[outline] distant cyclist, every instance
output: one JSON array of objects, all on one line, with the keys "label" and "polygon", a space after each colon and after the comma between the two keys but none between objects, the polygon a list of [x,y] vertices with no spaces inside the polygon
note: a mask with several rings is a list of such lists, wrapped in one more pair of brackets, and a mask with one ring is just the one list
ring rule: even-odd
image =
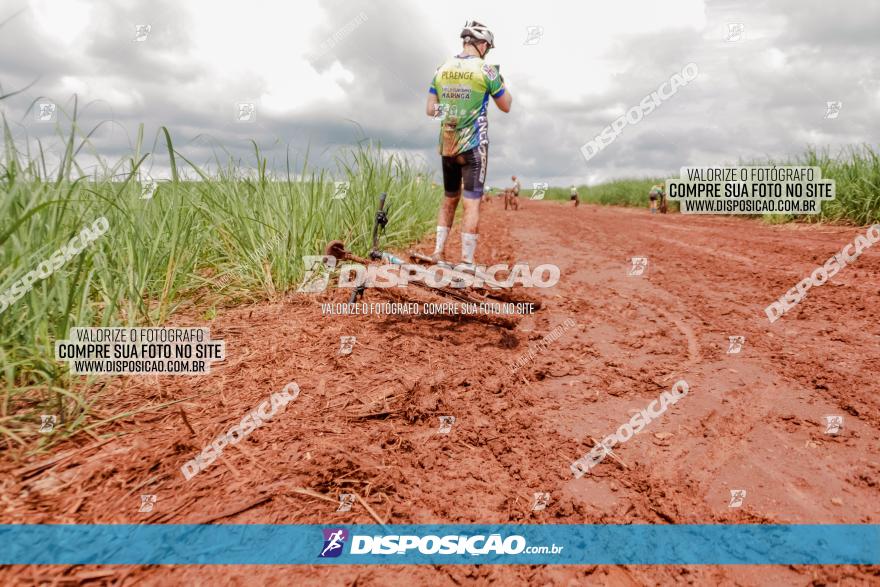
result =
[{"label": "distant cyclist", "polygon": [[649,194],[651,215],[657,213],[658,200],[661,200],[661,210],[664,214],[666,212],[665,191],[664,187],[658,184],[651,187]]},{"label": "distant cyclist", "polygon": [[434,258],[438,260],[443,258],[445,244],[463,190],[462,263],[473,264],[478,235],[479,205],[483,194],[487,168],[489,139],[487,114],[490,95],[500,110],[510,112],[512,100],[497,67],[484,62],[485,57],[494,44],[494,36],[486,26],[476,21],[468,21],[460,33],[463,44],[461,53],[449,59],[436,70],[429,92],[426,108],[426,115],[441,118],[440,146],[445,196],[439,210]]},{"label": "distant cyclist", "polygon": [[570,191],[570,200],[574,202],[574,206],[577,207],[579,206],[579,196],[576,187],[572,184]]},{"label": "distant cyclist", "polygon": [[518,197],[521,189],[521,184],[515,175],[511,177],[513,184],[514,185],[506,190],[505,205],[505,211],[509,206],[513,209],[517,211],[519,203]]}]

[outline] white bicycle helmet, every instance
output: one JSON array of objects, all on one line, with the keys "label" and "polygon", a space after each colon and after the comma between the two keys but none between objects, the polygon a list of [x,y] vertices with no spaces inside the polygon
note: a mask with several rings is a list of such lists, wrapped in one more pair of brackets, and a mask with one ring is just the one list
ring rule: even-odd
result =
[{"label": "white bicycle helmet", "polygon": [[474,41],[487,41],[489,48],[494,48],[494,36],[490,30],[484,25],[476,21],[469,21],[465,23],[460,35],[462,39]]}]

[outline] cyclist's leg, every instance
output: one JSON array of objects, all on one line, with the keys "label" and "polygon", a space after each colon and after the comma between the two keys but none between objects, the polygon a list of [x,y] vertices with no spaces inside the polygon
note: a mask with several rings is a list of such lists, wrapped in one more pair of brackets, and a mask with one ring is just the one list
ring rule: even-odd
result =
[{"label": "cyclist's leg", "polygon": [[442,258],[447,238],[452,225],[457,206],[461,193],[462,169],[455,155],[451,157],[442,157],[442,164],[444,191],[444,197],[438,212],[437,228],[434,252],[432,256],[437,260]]},{"label": "cyclist's leg", "polygon": [[462,171],[463,181],[463,206],[462,235],[462,262],[474,264],[474,257],[477,244],[479,217],[479,202],[483,193],[487,167],[488,151],[488,145],[481,145],[463,154],[465,161]]}]

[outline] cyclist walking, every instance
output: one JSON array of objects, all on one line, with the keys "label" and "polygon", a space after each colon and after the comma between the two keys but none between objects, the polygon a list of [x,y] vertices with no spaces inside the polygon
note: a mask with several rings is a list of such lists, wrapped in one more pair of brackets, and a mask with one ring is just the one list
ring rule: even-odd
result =
[{"label": "cyclist walking", "polygon": [[460,33],[463,45],[461,52],[448,60],[436,70],[427,98],[426,115],[441,119],[440,146],[445,195],[438,214],[435,250],[432,256],[436,261],[442,259],[446,242],[459,200],[463,194],[462,246],[462,263],[473,265],[478,236],[479,208],[485,185],[489,145],[487,112],[490,95],[501,112],[509,112],[513,100],[496,66],[485,63],[485,58],[490,49],[494,48],[494,36],[486,26],[476,21],[468,21]]},{"label": "cyclist walking", "polygon": [[518,197],[521,185],[516,176],[512,176],[513,186],[504,190],[504,195],[505,211],[509,207],[514,210],[518,210]]}]

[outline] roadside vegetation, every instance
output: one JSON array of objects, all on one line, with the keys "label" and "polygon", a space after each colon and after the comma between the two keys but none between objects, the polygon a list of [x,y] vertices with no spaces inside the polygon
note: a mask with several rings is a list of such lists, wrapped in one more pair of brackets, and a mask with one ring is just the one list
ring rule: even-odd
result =
[{"label": "roadside vegetation", "polygon": [[869,145],[848,147],[833,155],[830,150],[807,149],[802,155],[790,160],[771,160],[760,164],[815,166],[822,168],[822,178],[835,180],[836,188],[836,199],[822,202],[820,215],[768,215],[767,220],[773,222],[805,221],[810,222],[835,222],[860,225],[865,225],[880,222],[880,151]]},{"label": "roadside vegetation", "polygon": [[[789,159],[743,162],[738,165],[817,166],[821,168],[823,178],[836,180],[836,199],[822,203],[820,215],[764,215],[763,220],[771,223],[798,222],[832,222],[865,225],[880,222],[880,151],[869,145],[848,147],[834,154],[829,150],[806,149],[800,156]],[[614,180],[594,186],[578,186],[578,192],[582,202],[604,205],[648,207],[648,192],[653,184],[665,185],[666,177]],[[546,191],[544,199],[568,201],[570,188],[551,188]],[[669,210],[676,213],[679,208],[677,203],[669,201]],[[533,190],[524,190],[525,197],[531,197]],[[678,177],[676,172],[670,177]]]},{"label": "roadside vegetation", "polygon": [[[77,128],[75,109],[64,136],[58,137],[66,148],[53,166],[41,143],[16,141],[6,118],[2,119],[3,149],[0,170],[0,295],[98,218],[106,217],[110,229],[49,276],[35,281],[33,288],[0,312],[0,449],[46,446],[77,431],[101,424],[91,411],[102,385],[96,379],[70,378],[65,363],[54,361],[54,340],[65,339],[73,326],[164,325],[176,312],[189,308],[208,309],[205,319],[213,317],[213,308],[248,301],[273,299],[298,286],[304,273],[303,255],[322,254],[326,242],[342,238],[353,252],[367,253],[378,193],[388,191],[390,224],[382,242],[394,247],[420,238],[432,225],[441,188],[432,185],[430,173],[416,164],[368,144],[338,152],[334,170],[316,169],[306,160],[290,164],[283,175],[273,174],[255,142],[250,161],[214,161],[211,172],[198,166],[174,147],[170,130],[161,129],[158,153],[145,153],[142,126],[129,156],[114,163],[103,160],[91,147],[88,131]],[[144,170],[153,158],[171,171],[168,179],[156,182],[152,197]],[[39,434],[40,414],[56,414],[60,418],[52,435]],[[335,181],[349,182],[345,198],[335,200]],[[98,163],[87,171],[80,167],[85,157]]]}]

